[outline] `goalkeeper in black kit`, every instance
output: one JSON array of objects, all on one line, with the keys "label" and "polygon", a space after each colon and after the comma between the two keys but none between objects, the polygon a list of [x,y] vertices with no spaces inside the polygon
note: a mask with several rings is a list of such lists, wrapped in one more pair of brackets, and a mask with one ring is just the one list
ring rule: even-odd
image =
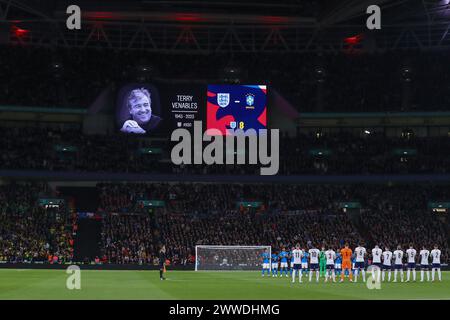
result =
[{"label": "goalkeeper in black kit", "polygon": [[166,250],[165,245],[162,245],[162,246],[159,252],[159,262],[160,276],[160,280],[166,280],[164,277],[165,268],[166,254]]}]

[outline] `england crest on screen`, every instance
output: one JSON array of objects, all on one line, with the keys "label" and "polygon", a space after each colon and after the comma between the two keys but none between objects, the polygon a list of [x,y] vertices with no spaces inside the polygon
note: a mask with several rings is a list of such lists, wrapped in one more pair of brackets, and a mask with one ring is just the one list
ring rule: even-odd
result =
[{"label": "england crest on screen", "polygon": [[217,96],[217,102],[219,106],[223,108],[228,106],[230,101],[230,94],[228,93],[218,93]]}]

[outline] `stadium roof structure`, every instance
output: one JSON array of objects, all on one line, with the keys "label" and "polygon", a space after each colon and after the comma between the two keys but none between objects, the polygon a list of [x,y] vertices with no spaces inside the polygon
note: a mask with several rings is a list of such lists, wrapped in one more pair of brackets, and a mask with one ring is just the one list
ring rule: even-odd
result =
[{"label": "stadium roof structure", "polygon": [[[450,0],[288,0],[284,1],[268,0],[244,0],[186,1],[176,0],[156,1],[144,0],[110,1],[26,0],[0,0],[0,24],[5,31],[0,36],[0,42],[18,45],[31,45],[57,47],[104,48],[175,53],[250,52],[301,52],[382,51],[400,49],[441,49],[450,47]],[[75,3],[82,9],[82,30],[68,30],[66,26],[66,7]],[[366,27],[367,7],[374,4],[379,5],[382,11],[382,29],[370,31]]]}]

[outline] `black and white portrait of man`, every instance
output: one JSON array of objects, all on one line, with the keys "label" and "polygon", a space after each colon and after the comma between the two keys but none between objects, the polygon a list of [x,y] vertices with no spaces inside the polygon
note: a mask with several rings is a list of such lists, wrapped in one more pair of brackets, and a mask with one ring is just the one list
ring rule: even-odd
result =
[{"label": "black and white portrait of man", "polygon": [[152,107],[152,96],[149,90],[145,88],[136,88],[127,92],[124,97],[124,102],[120,114],[122,125],[120,131],[125,133],[146,134],[156,129],[162,120],[158,115],[154,114]]}]

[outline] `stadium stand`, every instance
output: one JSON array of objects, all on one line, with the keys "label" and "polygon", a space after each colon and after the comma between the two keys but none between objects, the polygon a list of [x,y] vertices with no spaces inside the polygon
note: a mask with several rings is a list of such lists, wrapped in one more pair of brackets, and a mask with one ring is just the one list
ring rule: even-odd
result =
[{"label": "stadium stand", "polygon": [[[448,227],[445,221],[427,208],[427,201],[445,199],[450,196],[448,189],[438,185],[415,186],[399,185],[390,186],[380,185],[352,185],[218,184],[169,184],[165,183],[111,184],[102,183],[97,186],[99,201],[98,216],[101,222],[100,249],[97,255],[98,263],[109,264],[158,265],[158,246],[163,238],[168,250],[167,255],[172,265],[192,265],[195,259],[195,245],[206,244],[231,245],[270,245],[274,248],[289,247],[298,242],[305,247],[326,244],[339,248],[347,240],[354,246],[362,239],[368,246],[376,244],[393,248],[400,244],[405,247],[411,242],[418,248],[423,245],[430,247],[436,243],[441,247],[443,261],[447,261],[449,256],[448,241]],[[78,253],[73,251],[73,239],[77,233],[66,206],[44,208],[38,205],[38,197],[52,192],[46,184],[6,184],[1,187],[0,197],[2,201],[0,228],[1,244],[1,261],[12,263],[65,263],[78,256],[81,262],[88,262]],[[146,199],[165,201],[165,207],[150,209],[142,206],[139,201]],[[361,202],[361,209],[356,211],[344,210],[339,203],[355,201]],[[262,201],[260,206],[249,208],[237,204],[241,201]]]},{"label": "stadium stand", "polygon": [[[47,128],[19,127],[0,127],[0,133],[4,138],[0,143],[0,147],[5,151],[0,158],[1,169],[19,169],[88,172],[174,173],[178,174],[187,173],[212,173],[231,174],[256,173],[258,166],[222,166],[218,165],[204,166],[186,166],[182,168],[160,159],[169,157],[170,150],[165,148],[166,155],[154,156],[138,153],[138,149],[150,146],[151,142],[146,139],[134,139],[129,136],[115,135],[107,136],[85,135],[79,130],[64,130]],[[379,133],[361,134],[344,131],[336,134],[323,134],[319,137],[315,134],[299,134],[295,137],[282,137],[280,141],[280,174],[392,174],[415,173],[447,173],[450,166],[450,140],[449,136],[433,137],[389,137]],[[311,154],[311,150],[329,150],[330,154]],[[406,155],[402,153],[411,151],[415,152]]]},{"label": "stadium stand", "polygon": [[[250,55],[239,55],[233,60],[250,71],[241,82],[254,83],[266,83],[277,88],[302,112],[317,111],[317,71],[319,66],[325,75],[321,111],[339,112],[360,111],[432,111],[447,110],[450,101],[449,78],[450,72],[445,52],[434,52],[424,55],[419,52],[410,51],[407,55],[400,53],[392,53],[365,55],[349,55],[345,53],[319,56],[315,54],[263,53],[259,54],[257,59]],[[80,107],[89,105],[104,88],[115,83],[135,79],[134,65],[135,61],[152,61],[151,66],[158,66],[158,73],[169,79],[219,79],[219,72],[210,66],[227,66],[231,61],[227,55],[213,54],[206,56],[172,55],[154,53],[145,55],[140,52],[128,51],[115,51],[104,49],[61,49],[6,47],[0,52],[0,72],[2,79],[0,87],[0,104],[9,105],[38,106]],[[405,67],[412,70],[411,93],[408,110],[402,105],[402,71]],[[60,64],[60,68],[51,68],[55,63]]]}]

